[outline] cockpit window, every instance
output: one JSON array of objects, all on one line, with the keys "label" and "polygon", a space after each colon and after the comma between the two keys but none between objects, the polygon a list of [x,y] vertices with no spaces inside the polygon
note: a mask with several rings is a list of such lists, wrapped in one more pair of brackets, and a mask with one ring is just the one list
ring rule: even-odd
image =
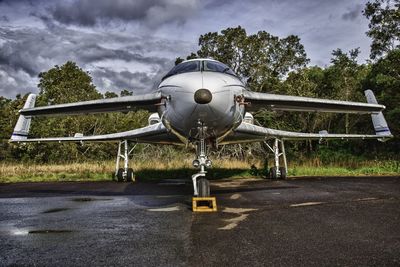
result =
[{"label": "cockpit window", "polygon": [[232,75],[237,77],[237,76],[229,67],[224,64],[217,61],[206,60],[200,61],[201,60],[198,60],[194,61],[184,62],[179,64],[169,71],[162,79],[163,80],[168,77],[178,74],[190,72],[201,71],[208,71],[224,73]]},{"label": "cockpit window", "polygon": [[222,63],[214,61],[204,61],[204,70],[207,71],[211,71],[225,73],[230,74],[236,76],[236,75],[229,67]]},{"label": "cockpit window", "polygon": [[162,78],[164,79],[171,76],[178,74],[189,72],[200,71],[200,61],[188,61],[190,62],[186,62],[179,64],[173,68]]}]

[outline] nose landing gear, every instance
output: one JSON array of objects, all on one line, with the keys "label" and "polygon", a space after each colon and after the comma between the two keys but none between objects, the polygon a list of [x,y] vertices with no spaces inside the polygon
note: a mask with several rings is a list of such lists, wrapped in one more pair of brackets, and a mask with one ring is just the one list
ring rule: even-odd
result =
[{"label": "nose landing gear", "polygon": [[211,162],[207,157],[205,153],[206,149],[205,148],[205,141],[206,140],[202,139],[199,141],[198,148],[198,152],[197,157],[198,158],[193,161],[193,166],[196,167],[200,168],[200,171],[192,176],[193,185],[194,189],[194,194],[195,196],[204,197],[208,197],[210,194],[210,190],[209,181],[205,178],[207,171],[206,172],[206,167],[211,167]]},{"label": "nose landing gear", "polygon": [[193,166],[200,169],[200,171],[192,176],[193,185],[194,189],[194,195],[200,197],[210,197],[210,190],[209,181],[205,178],[206,174],[206,168],[211,167],[212,163],[208,158],[207,153],[207,146],[205,140],[205,134],[207,127],[200,123],[199,128],[198,126],[199,140],[197,141],[196,154],[196,158],[193,162]]},{"label": "nose landing gear", "polygon": [[193,185],[194,191],[194,196],[192,199],[192,210],[195,212],[217,212],[216,197],[210,197],[210,185],[209,181],[205,178],[206,174],[206,167],[211,167],[212,163],[208,158],[207,153],[207,146],[205,140],[205,133],[208,128],[201,123],[199,123],[198,131],[199,135],[199,139],[197,142],[196,153],[197,157],[193,162],[193,166],[200,169],[200,171],[192,176]]}]

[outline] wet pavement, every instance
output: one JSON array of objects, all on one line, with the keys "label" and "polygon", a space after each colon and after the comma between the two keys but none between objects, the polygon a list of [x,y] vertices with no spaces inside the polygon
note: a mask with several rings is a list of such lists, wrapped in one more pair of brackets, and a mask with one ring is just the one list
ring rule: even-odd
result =
[{"label": "wet pavement", "polygon": [[218,213],[192,213],[190,209],[192,187],[180,181],[171,180],[154,183],[123,184],[110,182],[84,183],[28,183],[0,185],[0,266],[108,266],[112,265],[141,266],[317,266],[325,265],[356,266],[400,266],[400,177],[366,177],[362,178],[311,178],[282,181],[252,180],[212,181],[212,194],[217,197]]}]

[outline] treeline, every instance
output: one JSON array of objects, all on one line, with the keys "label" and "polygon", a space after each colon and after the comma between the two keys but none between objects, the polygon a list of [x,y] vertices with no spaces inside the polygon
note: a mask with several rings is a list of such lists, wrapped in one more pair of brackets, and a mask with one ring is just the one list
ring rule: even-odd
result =
[{"label": "treeline", "polygon": [[[289,158],[295,159],[318,157],[327,162],[344,160],[355,157],[368,159],[381,158],[399,159],[398,152],[400,148],[399,132],[400,112],[400,92],[399,1],[376,1],[367,3],[363,14],[370,20],[370,30],[367,34],[373,39],[371,50],[371,60],[363,64],[358,63],[359,49],[355,48],[349,51],[337,49],[332,52],[330,65],[325,67],[308,66],[309,60],[300,39],[296,36],[291,35],[285,38],[274,36],[265,31],[249,35],[243,27],[230,28],[201,35],[199,39],[199,50],[186,58],[210,57],[230,65],[251,90],[265,92],[312,97],[365,102],[363,91],[367,89],[373,89],[380,104],[386,105],[385,116],[395,138],[385,145],[375,140],[331,141],[320,144],[316,141],[307,141],[287,143]],[[28,144],[15,146],[7,142],[18,117],[18,110],[21,109],[27,96],[17,95],[15,99],[8,99],[0,96],[0,133],[1,137],[0,160],[12,161],[16,160],[44,162],[59,162],[74,161],[86,159],[97,160],[112,159],[116,153],[116,145],[111,143],[59,144]],[[31,134],[38,137],[53,136],[73,136],[76,132],[86,135],[101,134],[128,130],[146,125],[149,114],[143,111],[125,113],[114,113],[91,116],[79,116],[48,118],[35,118],[32,123]],[[305,132],[315,132],[326,130],[331,133],[374,133],[371,120],[369,115],[350,115],[319,113],[273,112],[263,110],[254,114],[257,123],[266,127]],[[38,106],[114,97],[119,96],[113,92],[100,93],[93,84],[89,73],[85,72],[72,62],[68,62],[40,74],[39,93],[37,102]],[[213,152],[215,157],[265,157],[266,148],[259,144],[223,147]],[[161,157],[167,160],[187,152],[183,149],[159,146],[138,146],[137,157]],[[131,90],[122,90],[120,96],[132,94]],[[182,58],[177,58],[176,63],[182,62]]]}]

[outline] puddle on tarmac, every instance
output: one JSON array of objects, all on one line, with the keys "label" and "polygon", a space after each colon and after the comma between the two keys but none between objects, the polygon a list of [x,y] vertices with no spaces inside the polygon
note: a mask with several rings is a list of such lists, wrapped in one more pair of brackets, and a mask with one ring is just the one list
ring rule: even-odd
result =
[{"label": "puddle on tarmac", "polygon": [[70,230],[62,230],[46,229],[42,229],[40,230],[32,230],[28,231],[28,234],[56,234],[67,233],[71,233],[74,231]]},{"label": "puddle on tarmac", "polygon": [[49,209],[42,212],[43,214],[52,213],[60,212],[65,211],[71,209],[69,208],[52,208],[54,209]]},{"label": "puddle on tarmac", "polygon": [[86,197],[83,197],[79,198],[75,198],[71,199],[72,201],[79,202],[83,202],[98,201],[108,201],[113,199],[109,198],[92,198]]}]

